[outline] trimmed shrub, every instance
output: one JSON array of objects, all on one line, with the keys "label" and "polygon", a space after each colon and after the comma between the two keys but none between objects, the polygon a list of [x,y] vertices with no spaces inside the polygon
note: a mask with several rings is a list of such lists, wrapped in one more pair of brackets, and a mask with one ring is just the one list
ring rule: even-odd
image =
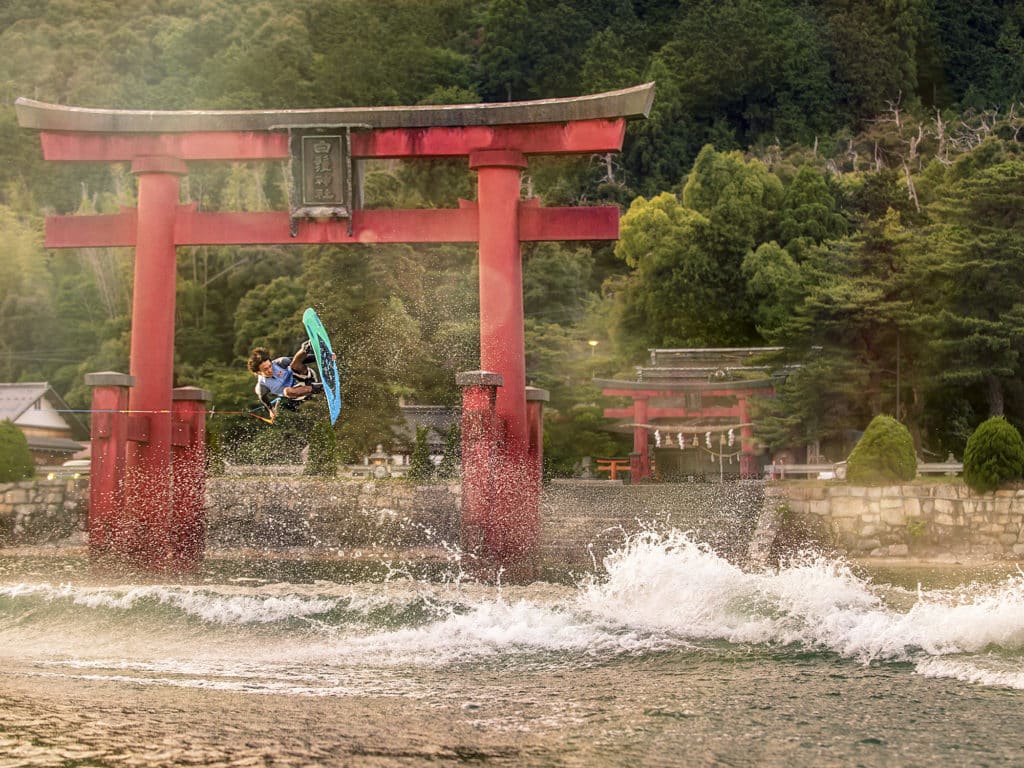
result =
[{"label": "trimmed shrub", "polygon": [[35,465],[24,434],[9,420],[2,420],[0,424],[0,482],[13,482],[33,477],[35,472]]},{"label": "trimmed shrub", "polygon": [[415,443],[410,462],[410,468],[407,476],[411,480],[421,482],[427,481],[433,476],[434,466],[430,459],[428,440],[428,427],[420,425],[416,429]]},{"label": "trimmed shrub", "polygon": [[332,424],[328,421],[322,419],[315,422],[310,431],[308,441],[308,459],[303,474],[324,477],[336,477],[339,464],[336,435]]},{"label": "trimmed shrub", "polygon": [[967,441],[964,456],[964,480],[971,489],[980,492],[992,491],[1007,482],[1020,479],[1024,473],[1024,442],[1019,431],[1001,416],[991,418],[980,424]]},{"label": "trimmed shrub", "polygon": [[437,469],[437,477],[447,480],[458,477],[461,461],[461,431],[459,421],[454,421],[450,426],[446,434],[444,449],[444,455]]},{"label": "trimmed shrub", "polygon": [[892,417],[879,415],[872,420],[848,458],[846,476],[848,483],[869,485],[913,480],[917,473],[917,462],[912,438],[906,427]]}]

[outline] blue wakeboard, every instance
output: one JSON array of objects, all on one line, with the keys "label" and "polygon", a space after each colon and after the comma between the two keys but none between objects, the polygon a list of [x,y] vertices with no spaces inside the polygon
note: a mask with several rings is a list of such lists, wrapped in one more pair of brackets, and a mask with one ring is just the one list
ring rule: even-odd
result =
[{"label": "blue wakeboard", "polygon": [[313,308],[307,308],[303,315],[303,322],[311,343],[329,407],[331,423],[335,423],[340,413],[341,408],[340,383],[336,360],[328,335],[319,317]]}]

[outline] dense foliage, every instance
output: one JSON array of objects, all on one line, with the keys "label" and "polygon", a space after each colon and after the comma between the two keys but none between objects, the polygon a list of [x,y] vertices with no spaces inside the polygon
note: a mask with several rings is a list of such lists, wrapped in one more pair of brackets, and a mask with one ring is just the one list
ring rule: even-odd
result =
[{"label": "dense foliage", "polygon": [[849,456],[846,468],[846,479],[853,484],[870,485],[896,481],[909,481],[916,477],[917,463],[913,441],[906,427],[891,417],[880,414],[871,421]]},{"label": "dense foliage", "polygon": [[0,482],[12,482],[34,477],[35,467],[25,434],[9,420],[0,420]]},{"label": "dense foliage", "polygon": [[[875,414],[888,412],[906,424],[921,452],[960,454],[973,428],[993,414],[1024,423],[1024,117],[1024,10],[1008,0],[873,2],[869,0],[598,0],[555,4],[540,0],[307,0],[138,0],[7,0],[0,10],[0,234],[5,245],[5,277],[0,283],[0,380],[48,380],[75,407],[89,406],[84,372],[127,369],[133,255],[126,249],[43,250],[44,214],[111,213],[135,204],[135,181],[126,166],[43,163],[36,132],[18,128],[12,104],[17,95],[72,105],[138,109],[269,108],[483,102],[579,95],[654,80],[658,89],[650,119],[630,123],[622,155],[569,159],[531,158],[523,189],[548,205],[615,203],[625,210],[619,244],[542,243],[523,246],[528,383],[549,389],[545,454],[548,474],[569,473],[581,455],[626,455],[629,438],[607,432],[594,377],[630,376],[650,346],[780,345],[788,351],[773,362],[795,372],[758,411],[759,438],[772,448],[821,440],[837,456],[850,448],[857,430]],[[199,385],[214,392],[224,450],[229,460],[289,461],[309,424],[290,415],[273,429],[243,414],[255,401],[243,356],[257,343],[289,355],[300,337],[302,308],[315,305],[340,350],[346,409],[334,436],[345,461],[392,442],[399,396],[416,403],[456,404],[455,373],[479,366],[476,270],[472,247],[452,246],[191,247],[178,249],[176,385]],[[367,163],[362,173],[367,207],[453,207],[475,196],[473,175],[461,162]],[[203,210],[267,211],[286,207],[285,164],[228,163],[191,166],[181,197]]]},{"label": "dense foliage", "polygon": [[1002,417],[993,417],[981,423],[968,440],[964,454],[964,481],[974,490],[980,492],[993,491],[1008,481],[1019,481],[1024,473],[1024,442],[1019,431]]}]

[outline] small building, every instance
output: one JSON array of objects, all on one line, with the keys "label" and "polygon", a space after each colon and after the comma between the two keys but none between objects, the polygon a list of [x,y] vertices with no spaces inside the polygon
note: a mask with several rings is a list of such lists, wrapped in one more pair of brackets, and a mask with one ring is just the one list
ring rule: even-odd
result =
[{"label": "small building", "polygon": [[89,431],[54,389],[47,382],[25,382],[21,383],[0,383],[0,421],[9,420],[25,434],[28,445],[36,465],[59,465],[85,449],[89,439]]},{"label": "small building", "polygon": [[417,426],[427,426],[427,443],[431,459],[434,464],[439,464],[443,457],[448,431],[453,423],[458,423],[461,417],[461,408],[435,405],[410,405],[400,404],[402,420],[394,429],[396,453],[403,455],[403,463],[407,464],[415,446]]}]

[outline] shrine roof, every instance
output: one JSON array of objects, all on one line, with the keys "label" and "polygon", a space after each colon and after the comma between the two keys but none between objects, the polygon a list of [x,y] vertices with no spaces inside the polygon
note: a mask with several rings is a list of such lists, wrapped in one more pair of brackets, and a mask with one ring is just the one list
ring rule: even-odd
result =
[{"label": "shrine roof", "polygon": [[40,130],[109,133],[166,133],[236,131],[264,131],[304,128],[349,126],[355,128],[415,128],[520,125],[640,117],[647,117],[653,103],[654,82],[587,96],[500,103],[267,110],[183,110],[177,111],[98,109],[47,103],[21,97],[15,103],[19,125]]},{"label": "shrine roof", "polygon": [[777,380],[767,378],[729,380],[725,381],[688,378],[684,379],[649,381],[637,381],[594,378],[592,382],[607,394],[609,390],[656,393],[690,391],[732,391],[766,389],[777,385]]},{"label": "shrine roof", "polygon": [[648,350],[650,357],[650,366],[656,368],[671,368],[675,369],[708,367],[713,368],[734,368],[748,365],[753,361],[783,351],[784,347],[719,347],[717,348],[654,348]]}]

